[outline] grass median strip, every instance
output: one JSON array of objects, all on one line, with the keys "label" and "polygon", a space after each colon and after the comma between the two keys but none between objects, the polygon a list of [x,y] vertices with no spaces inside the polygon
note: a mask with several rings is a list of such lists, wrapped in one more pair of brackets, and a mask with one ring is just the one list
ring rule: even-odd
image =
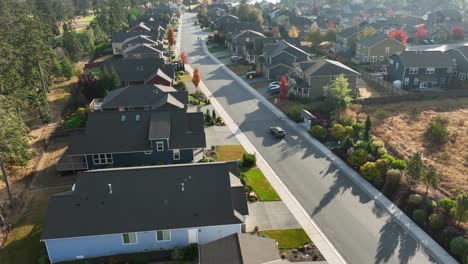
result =
[{"label": "grass median strip", "polygon": [[243,155],[245,152],[244,148],[240,145],[222,145],[217,147],[217,160],[220,161],[230,161],[241,160]]},{"label": "grass median strip", "polygon": [[278,247],[281,249],[290,249],[299,248],[306,244],[311,242],[311,240],[308,236],[303,229],[288,229],[284,230],[271,230],[263,231],[259,232],[260,234],[270,238],[278,242]]},{"label": "grass median strip", "polygon": [[260,169],[256,168],[252,168],[243,171],[247,180],[249,185],[251,185],[254,190],[258,195],[260,201],[280,201],[281,199],[268,181],[263,174]]}]

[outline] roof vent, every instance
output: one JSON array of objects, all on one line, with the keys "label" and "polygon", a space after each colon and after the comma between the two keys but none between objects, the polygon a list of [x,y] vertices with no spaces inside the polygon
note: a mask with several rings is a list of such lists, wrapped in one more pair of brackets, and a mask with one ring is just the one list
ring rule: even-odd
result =
[{"label": "roof vent", "polygon": [[109,191],[107,192],[110,194],[112,194],[113,193],[112,188],[112,184],[108,184]]},{"label": "roof vent", "polygon": [[183,193],[184,190],[184,183],[181,183],[181,189]]},{"label": "roof vent", "polygon": [[121,117],[121,122],[125,122],[126,121],[126,117],[127,116],[123,115]]}]

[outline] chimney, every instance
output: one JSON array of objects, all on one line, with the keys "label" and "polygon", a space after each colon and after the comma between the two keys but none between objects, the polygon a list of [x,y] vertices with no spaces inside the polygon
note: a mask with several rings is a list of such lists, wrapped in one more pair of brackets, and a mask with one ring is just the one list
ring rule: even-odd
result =
[{"label": "chimney", "polygon": [[112,184],[108,184],[108,190],[109,188],[108,194],[112,194],[113,193],[112,188]]}]

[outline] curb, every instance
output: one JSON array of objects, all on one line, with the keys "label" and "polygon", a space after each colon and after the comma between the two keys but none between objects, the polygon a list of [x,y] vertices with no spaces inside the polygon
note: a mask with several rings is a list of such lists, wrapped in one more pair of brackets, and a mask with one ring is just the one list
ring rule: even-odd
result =
[{"label": "curb", "polygon": [[390,214],[411,236],[425,247],[431,256],[441,263],[450,264],[459,263],[436,242],[395,205],[351,168],[343,161],[317,140],[313,138],[306,132],[298,127],[298,125],[289,119],[286,115],[273,105],[269,101],[233,72],[207,50],[206,43],[202,41],[203,50],[209,57],[238,82],[249,92],[259,100],[277,116],[287,122],[289,126],[296,130],[300,134],[316,148],[326,156],[339,168],[362,190],[366,193],[378,204]]}]

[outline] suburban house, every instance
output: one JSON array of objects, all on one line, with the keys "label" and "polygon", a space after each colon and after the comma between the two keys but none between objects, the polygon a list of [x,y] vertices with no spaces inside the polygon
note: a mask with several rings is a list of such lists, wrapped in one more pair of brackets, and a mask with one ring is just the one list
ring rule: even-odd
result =
[{"label": "suburban house", "polygon": [[349,87],[352,93],[355,94],[356,92],[357,81],[360,74],[351,68],[337,61],[320,58],[307,61],[300,62],[293,64],[292,68],[288,73],[288,92],[301,97],[312,98],[310,99],[322,97],[325,87],[330,86],[336,79],[340,75],[342,75],[348,79]]},{"label": "suburban house", "polygon": [[232,55],[242,55],[244,50],[244,48],[246,41],[250,41],[256,38],[265,38],[267,37],[263,34],[259,32],[250,30],[245,30],[234,36],[230,42],[228,42],[228,47]]},{"label": "suburban house", "polygon": [[284,25],[283,25],[286,30],[288,30],[293,26],[295,26],[298,30],[300,32],[307,32],[309,31],[312,24],[313,23],[312,20],[306,17],[302,16],[298,16],[295,14],[291,14],[286,20]]},{"label": "suburban house", "polygon": [[122,54],[120,53],[124,50],[123,45],[123,43],[128,39],[130,39],[140,35],[144,35],[147,36],[154,41],[156,40],[158,36],[156,34],[152,33],[147,34],[147,33],[144,34],[140,32],[126,32],[120,31],[122,32],[117,32],[112,35],[111,44],[112,44],[113,54]]},{"label": "suburban house", "polygon": [[225,37],[228,42],[232,40],[232,38],[241,32],[245,30],[249,30],[259,32],[263,31],[261,26],[257,24],[253,24],[245,22],[239,22],[241,21],[237,22],[227,22],[219,23],[218,26],[218,32],[220,36]]},{"label": "suburban house", "polygon": [[75,171],[114,167],[126,167],[146,165],[182,163],[193,162],[195,150],[206,146],[204,127],[204,117],[202,112],[187,113],[185,108],[179,106],[162,107],[156,110],[136,111],[113,111],[89,112],[84,132],[73,136],[67,150],[56,166],[58,171]]},{"label": "suburban house", "polygon": [[357,36],[362,29],[363,28],[355,27],[351,27],[343,30],[337,33],[336,38],[336,43],[335,47],[336,53],[343,55],[347,57],[351,57],[355,55],[356,47],[356,45],[355,40]]},{"label": "suburban house", "polygon": [[140,32],[145,33],[150,32],[153,30],[150,27],[146,26],[144,22],[140,22],[140,23],[134,26],[129,29],[130,32]]},{"label": "suburban house", "polygon": [[446,52],[451,58],[455,65],[451,78],[452,86],[459,88],[468,88],[468,46],[462,46],[457,48],[451,49]]},{"label": "suburban house", "polygon": [[125,87],[110,91],[104,99],[95,99],[91,105],[94,106],[94,111],[133,111],[166,109],[186,109],[188,102],[188,91],[179,91],[173,87],[161,85],[151,85],[141,84],[139,85],[129,85]]},{"label": "suburban house", "polygon": [[391,55],[388,60],[389,65],[387,70],[389,80],[395,84],[401,82],[401,88],[407,90],[415,89],[442,88],[446,88],[454,69],[455,65],[452,58],[446,53],[439,51],[405,51]]},{"label": "suburban house", "polygon": [[305,61],[310,59],[310,54],[283,40],[278,40],[276,43],[264,45],[263,57],[259,59],[261,65],[257,65],[257,70],[263,73],[267,79],[272,80],[279,80],[283,76],[292,68],[292,64],[298,62]]},{"label": "suburban house", "polygon": [[276,241],[271,239],[255,235],[236,233],[200,246],[199,247],[199,264],[213,264],[226,263],[239,264],[243,263],[248,264],[261,264],[272,263],[281,261]]},{"label": "suburban house", "polygon": [[214,27],[215,29],[219,28],[219,25],[226,23],[235,23],[239,22],[239,18],[238,17],[231,14],[226,14],[218,18],[214,21]]},{"label": "suburban house", "polygon": [[463,19],[463,15],[461,11],[456,9],[443,9],[437,11],[431,12],[428,16],[427,20],[427,24],[428,26],[432,26],[436,24],[440,24],[448,22],[456,22],[454,21],[461,22]]},{"label": "suburban house", "polygon": [[164,58],[163,51],[162,51],[158,49],[154,46],[144,43],[146,44],[139,44],[132,46],[127,47],[122,53],[124,58],[127,59],[137,59],[150,58],[154,58],[159,59]]},{"label": "suburban house", "polygon": [[136,59],[130,60],[122,59],[110,60],[101,66],[101,70],[105,68],[110,69],[114,68],[117,73],[121,82],[122,87],[132,84],[159,84],[169,86],[173,84],[175,76],[174,66],[171,64],[166,64],[164,59],[143,58],[141,59]]},{"label": "suburban house", "polygon": [[263,54],[263,49],[265,45],[277,43],[280,39],[279,38],[271,37],[266,37],[264,38],[250,38],[245,40],[245,44],[243,48],[243,57],[250,63],[257,64],[259,63],[259,59]]},{"label": "suburban house", "polygon": [[386,34],[382,33],[377,33],[372,35],[357,42],[356,47],[356,55],[352,61],[357,64],[363,63],[380,64],[386,64],[386,59],[391,55],[397,52],[401,52],[406,50],[406,45],[400,41],[394,38],[390,37]]},{"label": "suburban house", "polygon": [[79,173],[77,180],[71,191],[55,195],[50,198],[41,240],[45,243],[51,263],[128,253],[164,250],[195,244],[202,245],[233,234],[242,232],[245,221],[249,215],[244,187],[239,181],[237,163],[216,162],[178,165],[107,169],[97,170]]},{"label": "suburban house", "polygon": [[122,44],[122,48],[124,52],[127,48],[143,44],[145,44],[149,46],[152,46],[160,50],[164,50],[162,42],[155,40],[150,37],[146,35],[140,35],[129,38],[127,38]]}]

